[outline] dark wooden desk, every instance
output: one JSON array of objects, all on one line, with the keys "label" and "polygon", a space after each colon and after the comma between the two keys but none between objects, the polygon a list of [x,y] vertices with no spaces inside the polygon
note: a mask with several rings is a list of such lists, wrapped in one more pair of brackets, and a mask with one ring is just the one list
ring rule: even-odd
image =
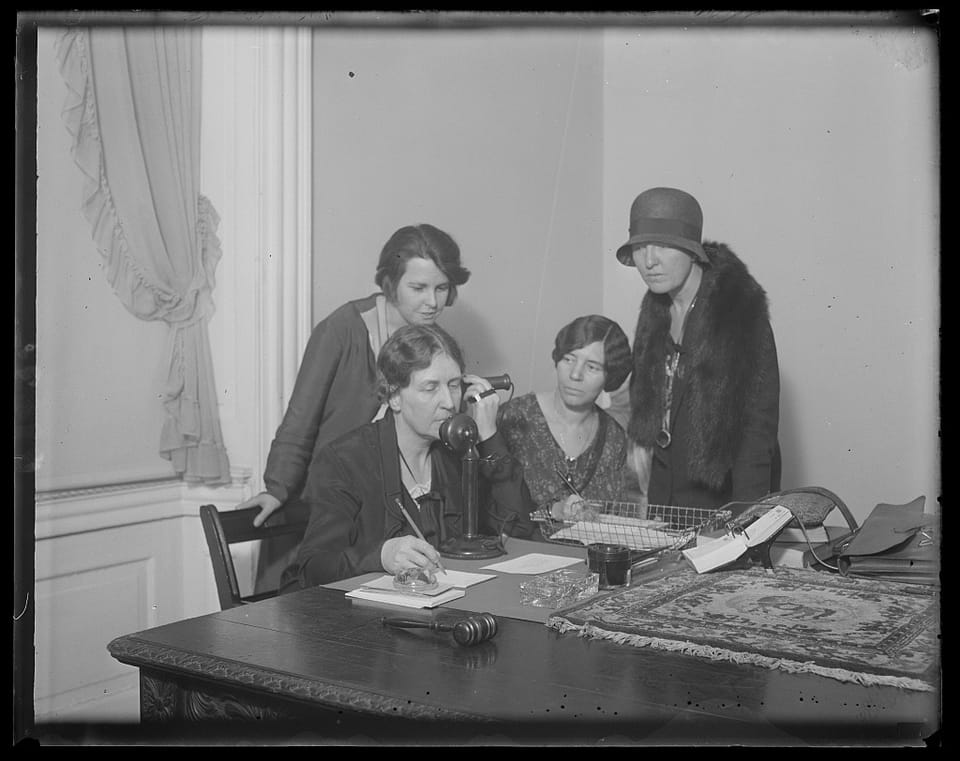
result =
[{"label": "dark wooden desk", "polygon": [[[864,687],[812,675],[798,675],[559,634],[540,623],[500,615],[498,636],[473,648],[458,647],[448,634],[382,627],[381,618],[398,612],[345,598],[341,589],[317,588],[116,638],[108,645],[112,656],[141,670],[141,715],[144,723],[205,719],[249,719],[225,729],[227,741],[253,733],[274,740],[273,731],[294,742],[360,741],[538,743],[593,742],[659,744],[748,743],[780,745],[800,742],[917,745],[940,728],[939,695],[884,687]],[[402,616],[458,618],[457,601],[437,611],[403,610]],[[537,551],[556,551],[556,546],[537,544]]]}]

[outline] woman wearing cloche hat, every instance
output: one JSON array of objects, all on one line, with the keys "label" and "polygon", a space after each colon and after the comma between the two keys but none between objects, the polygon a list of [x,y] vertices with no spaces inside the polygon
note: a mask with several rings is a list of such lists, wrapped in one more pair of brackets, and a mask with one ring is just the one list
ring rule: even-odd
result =
[{"label": "woman wearing cloche hat", "polygon": [[778,437],[779,405],[779,371],[766,294],[744,265],[725,244],[701,240],[703,217],[700,205],[692,195],[676,188],[657,187],[644,191],[632,202],[628,240],[615,252],[620,263],[637,269],[648,289],[642,300],[633,346],[634,366],[630,386],[631,413],[628,433],[649,473],[647,500],[652,504],[715,508],[733,501],[752,501],[779,489],[780,471]]}]

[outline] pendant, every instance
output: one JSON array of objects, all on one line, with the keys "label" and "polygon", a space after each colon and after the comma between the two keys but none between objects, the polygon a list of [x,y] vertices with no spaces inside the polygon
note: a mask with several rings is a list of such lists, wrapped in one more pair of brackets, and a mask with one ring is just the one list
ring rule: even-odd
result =
[{"label": "pendant", "polygon": [[672,441],[672,437],[669,431],[665,429],[661,429],[657,434],[655,438],[655,443],[661,448],[665,449],[669,447]]}]

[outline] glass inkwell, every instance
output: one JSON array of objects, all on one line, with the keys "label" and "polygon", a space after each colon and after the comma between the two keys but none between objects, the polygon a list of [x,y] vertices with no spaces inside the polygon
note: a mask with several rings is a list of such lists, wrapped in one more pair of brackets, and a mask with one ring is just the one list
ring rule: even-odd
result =
[{"label": "glass inkwell", "polygon": [[414,566],[409,568],[402,569],[395,574],[393,581],[393,586],[398,590],[407,593],[422,593],[434,590],[438,587],[438,583],[435,574],[429,570]]}]

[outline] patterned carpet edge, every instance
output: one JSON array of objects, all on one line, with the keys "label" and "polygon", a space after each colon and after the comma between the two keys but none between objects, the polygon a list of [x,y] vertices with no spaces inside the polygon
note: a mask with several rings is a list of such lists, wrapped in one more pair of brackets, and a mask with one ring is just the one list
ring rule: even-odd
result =
[{"label": "patterned carpet edge", "polygon": [[589,624],[578,625],[562,617],[554,616],[547,620],[546,625],[562,633],[574,632],[581,637],[609,640],[619,644],[625,644],[637,647],[647,647],[715,660],[750,664],[773,670],[780,670],[792,673],[811,673],[845,682],[851,682],[866,686],[889,686],[918,691],[936,691],[935,686],[915,678],[875,674],[821,666],[812,662],[804,662],[696,644],[685,641],[666,639],[606,630]]}]

